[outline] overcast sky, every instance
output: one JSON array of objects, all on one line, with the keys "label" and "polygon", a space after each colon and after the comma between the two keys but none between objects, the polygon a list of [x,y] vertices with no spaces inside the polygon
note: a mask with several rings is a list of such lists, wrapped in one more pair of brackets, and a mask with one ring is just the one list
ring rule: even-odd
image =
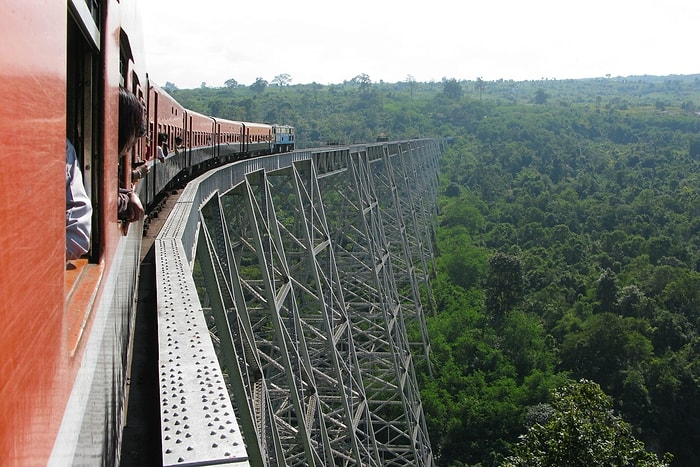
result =
[{"label": "overcast sky", "polygon": [[231,0],[139,0],[149,75],[160,86],[170,81],[180,88],[197,88],[205,81],[209,87],[221,87],[230,77],[247,86],[260,77],[268,81],[285,72],[292,77],[291,84],[319,83],[324,84],[340,83],[366,73],[373,82],[403,82],[409,74],[418,82],[439,81],[443,78],[498,80],[560,79],[610,76],[691,74],[700,73],[700,0],[427,0],[355,0],[340,2],[332,0],[266,0],[258,2]]}]

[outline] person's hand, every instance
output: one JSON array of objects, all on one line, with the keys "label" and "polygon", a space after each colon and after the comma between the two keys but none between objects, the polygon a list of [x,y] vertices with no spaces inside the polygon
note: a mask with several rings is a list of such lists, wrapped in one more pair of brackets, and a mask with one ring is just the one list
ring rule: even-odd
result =
[{"label": "person's hand", "polygon": [[143,217],[145,211],[141,202],[138,196],[133,191],[129,193],[129,199],[127,209],[127,222],[133,222]]},{"label": "person's hand", "polygon": [[143,217],[145,212],[142,204],[138,196],[133,192],[128,193],[128,199],[126,208],[120,216],[120,220],[122,235],[127,235],[131,223]]},{"label": "person's hand", "polygon": [[141,165],[132,170],[132,182],[134,182],[142,178],[147,174],[150,172],[150,168],[148,164],[145,163]]}]

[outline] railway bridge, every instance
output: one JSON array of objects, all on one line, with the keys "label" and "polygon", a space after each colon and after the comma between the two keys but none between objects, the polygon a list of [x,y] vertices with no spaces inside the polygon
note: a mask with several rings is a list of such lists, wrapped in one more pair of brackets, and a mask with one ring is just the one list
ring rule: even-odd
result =
[{"label": "railway bridge", "polygon": [[[346,466],[432,466],[434,462],[415,374],[416,364],[430,372],[430,347],[424,317],[433,308],[430,281],[434,268],[433,244],[436,213],[438,160],[443,142],[431,138],[406,141],[318,148],[246,160],[213,170],[190,182],[175,201],[150,250],[157,322],[152,323],[153,340],[137,343],[133,355],[157,353],[157,392],[153,397],[160,438],[149,443],[159,447],[162,465]],[[140,436],[135,419],[148,411],[131,401],[125,436],[125,450],[150,441]],[[132,401],[147,377],[131,374]],[[134,453],[121,455],[126,464]],[[136,326],[145,319],[140,311]]]}]

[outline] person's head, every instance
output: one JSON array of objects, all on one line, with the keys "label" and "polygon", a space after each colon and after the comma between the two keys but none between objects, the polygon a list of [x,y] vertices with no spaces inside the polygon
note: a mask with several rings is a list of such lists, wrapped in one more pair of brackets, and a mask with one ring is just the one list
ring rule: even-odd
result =
[{"label": "person's head", "polygon": [[180,137],[176,137],[175,140],[176,145],[180,146],[183,142],[182,138]]},{"label": "person's head", "polygon": [[138,98],[133,94],[122,88],[119,89],[119,131],[118,140],[119,154],[121,155],[133,147],[137,139],[143,136],[146,132],[144,121],[144,110],[142,105]]},{"label": "person's head", "polygon": [[158,136],[158,144],[161,145],[166,142],[167,142],[167,138],[168,138],[166,133],[159,133]]}]

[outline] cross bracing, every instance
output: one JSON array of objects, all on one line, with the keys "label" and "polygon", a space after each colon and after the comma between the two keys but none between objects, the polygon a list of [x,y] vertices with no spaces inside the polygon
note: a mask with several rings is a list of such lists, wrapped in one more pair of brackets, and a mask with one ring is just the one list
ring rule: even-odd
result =
[{"label": "cross bracing", "polygon": [[[435,139],[301,151],[227,166],[195,181],[185,191],[156,244],[156,254],[168,254],[173,245],[188,258],[176,273],[192,274],[197,296],[189,298],[202,317],[187,323],[212,338],[196,352],[215,355],[235,417],[226,420],[239,438],[213,440],[208,451],[205,443],[173,455],[172,438],[163,441],[164,463],[205,465],[227,462],[237,465],[290,466],[415,466],[434,465],[413,362],[430,371],[428,338],[424,314],[433,307],[429,280],[434,271],[432,251],[437,190],[437,162],[441,147]],[[203,408],[188,415],[188,426],[210,427],[212,414]],[[162,352],[172,358],[171,331],[159,330]],[[162,399],[169,396],[166,382],[162,380]],[[171,275],[165,262],[158,273]],[[240,457],[240,444],[244,444],[247,458]]]}]

